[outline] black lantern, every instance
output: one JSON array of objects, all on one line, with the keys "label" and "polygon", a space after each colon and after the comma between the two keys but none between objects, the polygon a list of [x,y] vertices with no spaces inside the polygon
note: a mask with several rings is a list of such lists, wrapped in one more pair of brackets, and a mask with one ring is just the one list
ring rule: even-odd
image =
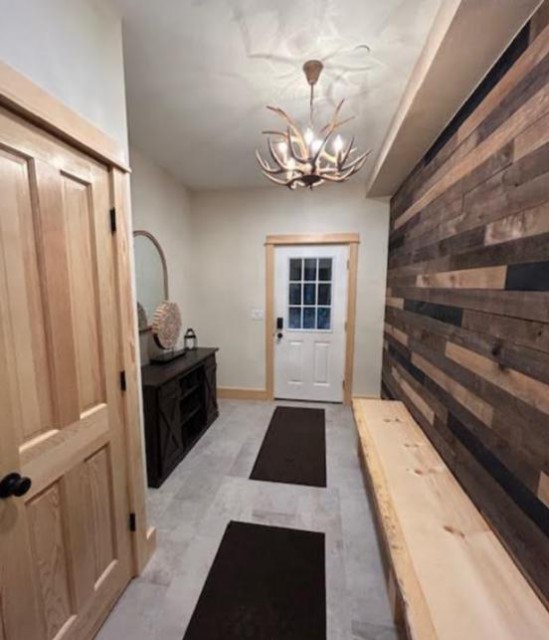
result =
[{"label": "black lantern", "polygon": [[193,350],[198,348],[198,340],[196,334],[192,328],[188,328],[184,336],[184,345],[185,351],[189,350]]}]

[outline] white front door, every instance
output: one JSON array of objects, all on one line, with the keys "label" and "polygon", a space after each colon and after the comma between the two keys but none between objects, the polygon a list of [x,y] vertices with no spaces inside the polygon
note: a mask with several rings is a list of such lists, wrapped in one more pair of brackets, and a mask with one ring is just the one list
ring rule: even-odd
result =
[{"label": "white front door", "polygon": [[279,398],[331,402],[342,402],[345,359],[345,332],[347,301],[348,263],[349,249],[347,245],[331,245],[327,246],[304,246],[276,247],[275,252],[275,397]]}]

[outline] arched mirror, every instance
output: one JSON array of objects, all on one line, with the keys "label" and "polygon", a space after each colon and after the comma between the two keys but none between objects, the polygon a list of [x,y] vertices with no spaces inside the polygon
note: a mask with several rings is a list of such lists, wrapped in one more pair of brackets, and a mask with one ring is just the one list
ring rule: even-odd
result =
[{"label": "arched mirror", "polygon": [[161,303],[169,299],[169,291],[167,267],[166,260],[162,249],[157,239],[149,232],[137,229],[134,233],[134,244],[137,300],[138,307],[139,327],[140,332],[148,330],[156,310]]}]

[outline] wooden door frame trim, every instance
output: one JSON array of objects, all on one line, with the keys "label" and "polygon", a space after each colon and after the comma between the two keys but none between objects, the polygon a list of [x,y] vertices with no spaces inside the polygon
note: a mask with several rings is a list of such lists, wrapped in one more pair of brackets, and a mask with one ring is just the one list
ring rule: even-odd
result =
[{"label": "wooden door frame trim", "polygon": [[321,245],[338,244],[360,244],[360,237],[358,233],[331,233],[329,234],[298,234],[276,235],[267,235],[265,245],[272,245],[285,246],[315,244]]},{"label": "wooden door frame trim", "polygon": [[154,528],[148,526],[146,510],[145,475],[139,396],[140,386],[136,313],[136,305],[133,294],[130,251],[131,223],[131,209],[129,193],[129,168],[125,160],[125,151],[121,145],[76,112],[35,84],[25,76],[0,61],[0,105],[29,122],[107,166],[110,172],[111,190],[111,206],[115,208],[117,219],[117,233],[113,235],[116,288],[119,305],[118,313],[121,339],[120,354],[120,369],[126,373],[126,391],[120,391],[124,410],[124,452],[127,463],[127,490],[129,511],[136,514],[136,531],[131,534],[134,576],[141,573],[155,549],[156,539]]},{"label": "wooden door frame trim", "polygon": [[126,172],[130,171],[125,156],[125,151],[120,144],[89,121],[37,85],[28,78],[0,60],[0,105],[6,108],[82,151],[111,167],[116,167]]},{"label": "wooden door frame trim", "polygon": [[358,246],[360,242],[360,237],[358,233],[333,233],[331,234],[308,234],[270,235],[266,237],[265,245],[266,257],[266,289],[265,339],[266,349],[266,397],[269,401],[274,399],[274,334],[275,330],[274,309],[274,267],[275,247],[280,246],[332,245],[349,245],[348,295],[346,319],[347,326],[346,339],[344,377],[344,404],[351,405],[352,399],[356,318],[356,303],[358,256]]},{"label": "wooden door frame trim", "polygon": [[110,171],[112,204],[117,216],[116,232],[113,236],[115,251],[115,274],[119,305],[120,355],[121,368],[125,373],[126,388],[122,392],[125,428],[125,446],[128,474],[128,501],[130,512],[135,514],[135,530],[132,534],[133,558],[133,567],[135,576],[142,572],[156,547],[156,530],[148,525],[146,506],[146,498],[142,419],[140,406],[140,374],[136,304],[133,293],[131,263],[131,246],[132,240],[129,174],[113,166]]}]

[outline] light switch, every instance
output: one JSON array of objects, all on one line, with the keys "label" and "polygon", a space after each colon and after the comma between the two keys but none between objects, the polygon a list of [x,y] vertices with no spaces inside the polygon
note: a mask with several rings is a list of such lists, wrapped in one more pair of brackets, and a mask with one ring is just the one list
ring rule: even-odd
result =
[{"label": "light switch", "polygon": [[251,319],[254,320],[259,321],[264,319],[264,310],[262,309],[252,309],[251,312]]}]

